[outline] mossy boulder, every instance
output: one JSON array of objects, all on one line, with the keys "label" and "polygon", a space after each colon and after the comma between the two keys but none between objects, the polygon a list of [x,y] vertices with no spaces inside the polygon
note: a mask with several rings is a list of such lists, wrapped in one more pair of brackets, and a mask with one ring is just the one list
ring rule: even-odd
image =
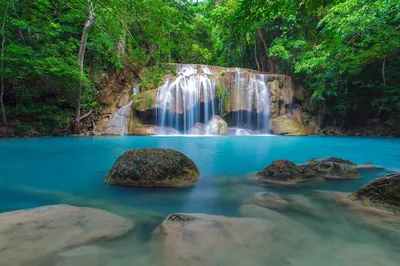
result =
[{"label": "mossy boulder", "polygon": [[170,149],[164,149],[158,148],[156,149],[137,149],[128,151],[119,157],[110,171],[106,179],[106,182],[117,185],[126,186],[151,187],[185,187],[191,185],[196,182],[200,174],[198,168],[192,160],[180,152]]},{"label": "mossy boulder", "polygon": [[357,191],[351,194],[350,198],[354,200],[359,200],[365,205],[369,205],[380,208],[387,209],[393,211],[400,212],[400,173],[396,173],[394,174],[390,174],[373,180],[362,187]]},{"label": "mossy boulder", "polygon": [[316,173],[313,169],[299,166],[288,160],[277,160],[272,163],[261,171],[257,173],[253,179],[254,181],[269,185],[284,186],[297,186],[302,184],[311,182],[320,181],[321,179]]},{"label": "mossy boulder", "polygon": [[357,179],[362,178],[358,171],[358,165],[348,160],[336,157],[327,157],[329,158],[317,159],[312,159],[306,162],[305,166],[311,168],[316,172],[322,177],[328,179]]}]

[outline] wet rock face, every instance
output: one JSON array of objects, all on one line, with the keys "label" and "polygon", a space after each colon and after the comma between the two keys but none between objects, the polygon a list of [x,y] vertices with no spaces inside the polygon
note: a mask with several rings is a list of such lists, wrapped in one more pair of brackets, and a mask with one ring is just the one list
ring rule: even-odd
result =
[{"label": "wet rock face", "polygon": [[368,205],[372,205],[400,212],[400,173],[397,173],[384,176],[373,180],[362,187],[357,191],[351,195],[351,198],[359,200]]},{"label": "wet rock face", "polygon": [[229,131],[227,123],[220,116],[216,115],[214,115],[207,124],[200,123],[196,123],[189,131],[188,133],[190,134],[197,135],[228,135]]},{"label": "wet rock face", "polygon": [[318,176],[317,176],[315,170],[299,166],[290,161],[286,160],[279,160],[274,162],[256,174],[254,180],[261,183],[280,186],[297,186],[303,183],[314,182],[322,179]]},{"label": "wet rock face", "polygon": [[271,242],[274,232],[274,225],[266,220],[253,218],[238,218],[201,214],[172,214],[166,218],[162,224],[153,232],[153,244],[161,250],[161,259],[166,266],[185,265],[189,266],[216,265],[246,265],[248,258],[262,258],[265,254],[265,245]]},{"label": "wet rock face", "polygon": [[134,150],[130,150],[119,157],[110,171],[106,180],[108,183],[117,185],[126,186],[153,187],[183,187],[191,185],[198,179],[199,175],[198,169],[194,162],[183,154],[177,151],[170,149],[136,149]]},{"label": "wet rock face", "polygon": [[214,115],[209,122],[207,126],[208,130],[208,133],[212,135],[228,135],[229,133],[228,126],[226,122],[219,116],[218,115]]},{"label": "wet rock face", "polygon": [[282,115],[271,119],[271,130],[272,130],[274,134],[283,135],[294,135],[296,136],[307,135],[307,132],[304,131],[301,126],[294,121],[287,115]]},{"label": "wet rock face", "polygon": [[54,205],[37,208],[4,213],[0,215],[0,265],[8,265],[19,266],[30,265],[47,256],[60,252],[69,248],[90,243],[101,240],[117,238],[126,234],[134,228],[134,224],[129,220],[108,212],[91,208],[80,208],[67,205]]}]

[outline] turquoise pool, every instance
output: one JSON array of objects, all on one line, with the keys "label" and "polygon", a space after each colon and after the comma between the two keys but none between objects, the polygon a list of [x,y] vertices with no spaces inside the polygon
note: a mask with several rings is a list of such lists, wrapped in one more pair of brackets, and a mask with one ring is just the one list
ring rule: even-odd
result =
[{"label": "turquoise pool", "polygon": [[[294,189],[274,190],[279,193],[288,194],[294,193],[307,194],[307,190],[329,190],[352,192],[367,182],[388,172],[400,171],[400,139],[388,138],[320,137],[241,136],[223,137],[185,137],[179,136],[163,137],[159,136],[149,137],[126,136],[122,137],[74,137],[11,139],[0,139],[0,212],[60,203],[101,208],[117,212],[122,208],[127,207],[146,213],[152,213],[156,217],[163,217],[174,212],[203,213],[230,216],[238,216],[238,208],[255,192],[273,190],[248,182],[245,176],[262,169],[274,160],[281,159],[288,159],[300,164],[311,158],[333,156],[341,157],[359,163],[371,162],[376,165],[384,166],[386,170],[362,172],[362,179],[349,181],[332,181],[322,184]],[[118,156],[129,149],[158,147],[169,148],[181,151],[196,163],[202,176],[194,187],[183,189],[146,189],[117,187],[105,183],[104,178]],[[151,232],[163,219],[159,218],[149,223],[145,221],[138,221],[135,237],[145,242],[150,238]],[[361,232],[359,237],[351,236],[358,241],[374,243],[378,246],[392,245],[383,239],[367,236]],[[399,254],[398,251],[390,254],[395,260]],[[304,265],[315,265],[306,260]],[[339,228],[344,223],[338,223]],[[346,229],[353,230],[351,226]]]}]

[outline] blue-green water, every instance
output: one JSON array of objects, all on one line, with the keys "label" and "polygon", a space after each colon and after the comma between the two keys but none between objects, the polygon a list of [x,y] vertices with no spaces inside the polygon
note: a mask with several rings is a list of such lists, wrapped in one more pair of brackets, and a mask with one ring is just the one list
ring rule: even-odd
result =
[{"label": "blue-green water", "polygon": [[[138,225],[136,235],[140,241],[149,239],[152,231],[166,215],[175,212],[204,213],[231,216],[240,216],[237,209],[248,200],[255,192],[273,190],[247,182],[246,175],[261,170],[273,161],[279,159],[288,159],[300,164],[312,158],[335,156],[350,160],[359,164],[368,162],[385,167],[385,170],[373,170],[363,171],[361,180],[331,181],[308,187],[274,190],[282,194],[307,194],[307,190],[331,190],[349,192],[356,190],[369,181],[386,173],[400,170],[400,139],[387,138],[325,137],[281,137],[275,136],[225,137],[83,137],[12,139],[0,139],[0,212],[60,203],[101,208],[124,215],[126,207],[139,212],[144,221],[137,221],[134,214],[133,218]],[[183,189],[144,189],[113,186],[105,183],[104,179],[118,156],[131,148],[170,148],[181,151],[196,163],[201,173],[200,179],[194,187]],[[392,242],[386,241],[384,236],[363,230],[349,222],[349,217],[340,217],[339,213],[327,209],[328,221],[313,220],[309,217],[295,216],[288,215],[318,232],[322,239],[340,240],[344,243],[368,244],[370,248],[381,248],[388,252],[389,261],[400,259],[398,250],[392,252]],[[326,258],[306,257],[300,264],[293,263],[289,265],[320,265]],[[126,252],[128,258],[133,255],[131,250]],[[370,265],[397,265],[376,263]],[[332,260],[333,265],[341,261]],[[127,264],[106,264],[108,265],[131,265]],[[248,265],[260,265],[256,262]]]},{"label": "blue-green water", "polygon": [[[291,137],[262,136],[258,137],[111,137],[6,139],[0,140],[0,211],[17,209],[57,203],[57,197],[46,197],[46,192],[56,192],[86,198],[102,200],[119,204],[125,204],[139,208],[155,210],[166,214],[179,211],[192,212],[203,212],[229,215],[232,211],[229,204],[230,196],[223,193],[235,193],[235,187],[246,183],[246,175],[260,170],[275,160],[284,158],[300,163],[315,157],[338,156],[359,163],[371,162],[389,169],[400,169],[400,140],[388,138],[305,137]],[[108,185],[103,181],[117,157],[127,150],[137,148],[154,148],[157,147],[172,148],[182,152],[194,160],[201,173],[201,177],[195,187],[183,190],[123,188]],[[354,191],[368,181],[380,175],[380,172],[366,171],[361,180],[349,181],[336,181],[313,188],[346,191]]]}]

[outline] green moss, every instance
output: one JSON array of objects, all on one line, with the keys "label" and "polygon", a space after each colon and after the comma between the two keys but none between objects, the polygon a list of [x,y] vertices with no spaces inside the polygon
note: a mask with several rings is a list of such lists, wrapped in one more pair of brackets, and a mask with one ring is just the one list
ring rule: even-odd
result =
[{"label": "green moss", "polygon": [[138,94],[135,99],[134,104],[137,109],[142,103],[143,101],[143,96],[142,94]]},{"label": "green moss", "polygon": [[148,98],[148,107],[151,108],[153,107],[154,103],[154,99],[152,95],[151,94]]},{"label": "green moss", "polygon": [[216,95],[220,102],[223,106],[223,110],[224,114],[225,114],[229,113],[230,105],[230,93],[222,86],[218,84],[216,84]]},{"label": "green moss", "polygon": [[152,67],[147,69],[144,73],[142,81],[142,87],[144,91],[150,88],[153,89],[157,88],[160,86],[163,79],[165,75],[169,72],[174,76],[177,76],[176,67],[177,66],[171,65],[160,65],[158,66]]}]

